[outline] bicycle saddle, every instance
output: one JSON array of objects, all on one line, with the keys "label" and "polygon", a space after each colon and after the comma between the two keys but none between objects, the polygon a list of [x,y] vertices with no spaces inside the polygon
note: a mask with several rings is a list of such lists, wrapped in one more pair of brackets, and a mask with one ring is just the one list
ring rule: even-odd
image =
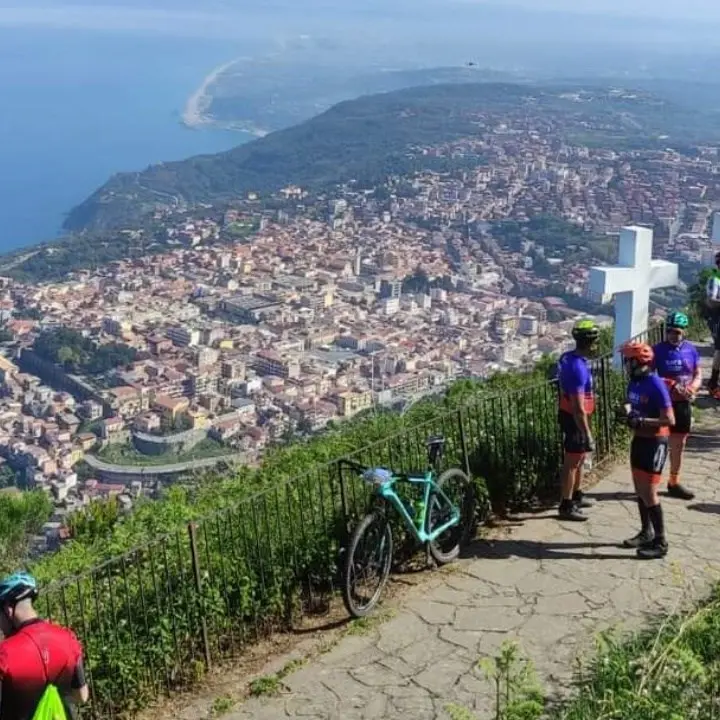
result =
[{"label": "bicycle saddle", "polygon": [[375,485],[384,485],[392,480],[392,473],[386,469],[382,468],[370,468],[363,473],[362,478],[365,482]]}]

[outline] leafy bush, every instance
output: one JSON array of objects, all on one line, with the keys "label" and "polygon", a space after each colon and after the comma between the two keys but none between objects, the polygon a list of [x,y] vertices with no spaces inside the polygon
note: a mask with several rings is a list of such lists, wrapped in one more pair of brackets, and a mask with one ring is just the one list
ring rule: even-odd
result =
[{"label": "leafy bush", "polygon": [[4,572],[12,571],[27,556],[28,546],[28,537],[39,532],[43,524],[49,520],[52,512],[52,504],[48,495],[40,491],[33,491],[21,493],[0,493],[0,569]]}]

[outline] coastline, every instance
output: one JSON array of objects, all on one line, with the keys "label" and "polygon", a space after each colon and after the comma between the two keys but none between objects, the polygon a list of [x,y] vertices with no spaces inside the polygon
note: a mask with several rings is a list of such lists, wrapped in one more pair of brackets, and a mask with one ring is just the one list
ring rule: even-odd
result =
[{"label": "coastline", "polygon": [[245,58],[237,58],[222,64],[213,69],[204,79],[201,84],[192,94],[188,99],[182,114],[182,121],[185,126],[195,129],[213,123],[212,117],[206,113],[209,108],[212,100],[209,90],[221,74]]}]

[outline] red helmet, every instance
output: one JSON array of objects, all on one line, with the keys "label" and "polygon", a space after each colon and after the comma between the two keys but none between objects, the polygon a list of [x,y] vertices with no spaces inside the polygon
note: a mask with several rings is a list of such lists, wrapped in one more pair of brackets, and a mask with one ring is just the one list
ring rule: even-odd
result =
[{"label": "red helmet", "polygon": [[643,365],[648,365],[652,363],[654,359],[654,352],[651,346],[645,343],[635,342],[628,342],[621,349],[623,358],[629,360],[634,360]]}]

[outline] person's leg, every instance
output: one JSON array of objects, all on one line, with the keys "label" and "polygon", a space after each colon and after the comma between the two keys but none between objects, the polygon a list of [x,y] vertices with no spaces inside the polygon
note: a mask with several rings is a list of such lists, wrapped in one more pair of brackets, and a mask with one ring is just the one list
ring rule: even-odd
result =
[{"label": "person's leg", "polygon": [[584,473],[585,455],[583,455],[582,461],[575,472],[575,478],[573,488],[572,500],[575,506],[580,509],[593,507],[593,503],[586,499],[582,490],[583,477]]},{"label": "person's leg", "polygon": [[673,406],[675,417],[675,425],[671,431],[669,443],[670,473],[667,490],[669,496],[684,500],[691,500],[695,495],[680,483],[680,476],[684,451],[688,435],[691,429],[692,419],[692,410],[690,402],[675,402]]},{"label": "person's leg", "polygon": [[631,470],[640,520],[640,529],[637,534],[623,542],[623,546],[629,548],[638,548],[650,543],[654,537],[647,501],[645,473],[636,469],[638,464],[642,464],[642,457],[644,453],[643,438],[634,438],[631,445]]},{"label": "person's leg", "polygon": [[573,501],[573,496],[577,480],[577,476],[584,461],[584,454],[565,450],[564,460],[561,472],[561,477],[562,497],[559,510],[560,519],[576,521],[583,521],[587,520],[587,516],[581,514]]},{"label": "person's leg", "polygon": [[561,482],[562,496],[560,505],[559,514],[562,519],[577,521],[583,521],[587,519],[579,510],[579,504],[576,500],[582,477],[581,470],[585,457],[585,441],[573,417],[569,413],[561,411],[558,417],[563,436],[564,450],[564,458],[561,473]]},{"label": "person's leg", "polygon": [[654,442],[654,448],[649,443],[645,466],[638,471],[638,489],[648,509],[648,514],[653,530],[654,538],[651,543],[640,546],[637,551],[639,557],[645,559],[655,559],[664,557],[668,551],[668,546],[665,533],[664,517],[658,491],[668,451],[666,440],[659,439]]},{"label": "person's leg", "polygon": [[654,559],[663,557],[667,554],[668,546],[665,534],[664,516],[658,493],[659,483],[659,479],[656,475],[654,479],[647,478],[647,481],[641,489],[642,496],[647,506],[649,518],[653,529],[653,533],[654,537],[651,542],[646,543],[638,547],[637,553],[639,557],[647,559]]},{"label": "person's leg", "polygon": [[668,496],[684,500],[691,500],[696,496],[692,492],[683,486],[680,482],[680,475],[682,468],[682,461],[687,439],[687,435],[682,433],[673,433],[670,437],[669,446],[670,468],[670,473],[668,483]]}]

